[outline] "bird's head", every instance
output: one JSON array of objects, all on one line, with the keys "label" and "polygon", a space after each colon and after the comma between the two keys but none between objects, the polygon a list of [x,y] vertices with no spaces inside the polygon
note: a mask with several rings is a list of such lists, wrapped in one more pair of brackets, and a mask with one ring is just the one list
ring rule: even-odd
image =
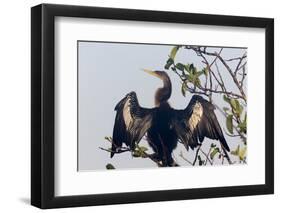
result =
[{"label": "bird's head", "polygon": [[170,98],[172,90],[172,87],[170,79],[167,73],[163,71],[154,71],[146,69],[143,69],[143,71],[160,79],[163,81],[163,87],[157,89],[156,93],[155,94],[155,105],[158,106],[159,106],[164,103],[165,104],[167,104],[167,100]]},{"label": "bird's head", "polygon": [[154,71],[147,69],[143,69],[143,71],[160,79],[164,81],[169,80],[169,78],[168,74],[164,71],[157,71],[159,70]]}]

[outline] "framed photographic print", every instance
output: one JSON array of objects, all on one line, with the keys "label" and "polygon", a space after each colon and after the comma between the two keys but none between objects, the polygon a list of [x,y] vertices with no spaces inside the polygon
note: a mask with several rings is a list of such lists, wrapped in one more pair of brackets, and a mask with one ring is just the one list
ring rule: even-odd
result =
[{"label": "framed photographic print", "polygon": [[274,20],[267,18],[261,18],[137,10],[43,4],[31,8],[31,18],[32,60],[31,67],[32,85],[31,196],[32,205],[42,208],[51,208],[189,199],[266,194],[274,193]]}]

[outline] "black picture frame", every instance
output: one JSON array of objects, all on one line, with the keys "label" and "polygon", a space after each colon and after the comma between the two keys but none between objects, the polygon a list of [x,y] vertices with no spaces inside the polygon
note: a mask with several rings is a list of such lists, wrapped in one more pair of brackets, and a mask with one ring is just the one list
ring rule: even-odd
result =
[{"label": "black picture frame", "polygon": [[[220,197],[270,194],[274,193],[274,20],[269,18],[262,18],[231,16],[186,13],[140,10],[104,8],[100,7],[73,6],[46,4],[42,4],[31,8],[31,124],[31,204],[43,209],[52,208],[98,205],[162,201],[205,198],[215,198]],[[265,184],[257,185],[236,186],[192,189],[184,189],[156,191],[86,195],[61,196],[56,197],[54,193],[55,186],[54,153],[55,148],[54,144],[55,116],[54,60],[54,21],[57,16],[71,17],[92,18],[154,22],[191,24],[261,28],[265,29],[266,35],[265,61],[266,109],[266,119],[265,129],[266,133],[265,142]]]}]

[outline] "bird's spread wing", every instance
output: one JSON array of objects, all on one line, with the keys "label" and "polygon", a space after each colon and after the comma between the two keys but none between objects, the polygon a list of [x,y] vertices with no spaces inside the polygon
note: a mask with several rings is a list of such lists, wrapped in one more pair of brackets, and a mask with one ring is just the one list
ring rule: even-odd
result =
[{"label": "bird's spread wing", "polygon": [[153,109],[148,109],[140,107],[137,97],[135,92],[131,92],[124,97],[115,107],[116,115],[114,127],[113,131],[113,135],[112,148],[111,157],[113,157],[114,153],[121,147],[124,142],[132,150],[134,150],[135,144],[139,142],[142,138],[146,132],[151,126],[152,122]]},{"label": "bird's spread wing", "polygon": [[223,133],[216,116],[214,112],[215,107],[209,102],[200,96],[194,95],[185,110],[174,110],[175,115],[173,117],[172,125],[176,132],[178,136],[180,141],[184,144],[186,148],[190,147],[193,149],[203,141],[205,137],[212,139],[219,140],[223,146],[227,151],[230,151],[229,147],[224,137]]}]

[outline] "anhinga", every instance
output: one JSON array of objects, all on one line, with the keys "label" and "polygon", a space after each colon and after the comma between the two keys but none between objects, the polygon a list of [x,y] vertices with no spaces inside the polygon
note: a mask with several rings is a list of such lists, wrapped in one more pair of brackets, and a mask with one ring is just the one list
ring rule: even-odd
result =
[{"label": "anhinga", "polygon": [[171,108],[167,100],[171,97],[172,88],[171,81],[167,73],[163,71],[157,71],[143,70],[146,72],[161,79],[163,82],[163,88],[158,88],[155,94],[155,107],[150,109],[141,107],[138,102],[138,100],[135,92],[131,92],[124,97],[115,107],[116,115],[113,133],[113,137],[111,153],[111,158],[121,147],[124,142],[131,150],[135,150],[135,145],[140,142],[143,136],[147,133],[147,140],[154,152],[154,156],[157,160],[161,161],[163,166],[173,166],[175,163],[172,157],[172,152],[176,147],[179,140],[185,147],[193,149],[203,142],[204,138],[207,137],[213,139],[219,140],[225,150],[229,151],[229,148],[225,139],[222,131],[214,112],[215,107],[211,103],[200,96],[194,95],[186,108],[182,110],[178,110]]}]

